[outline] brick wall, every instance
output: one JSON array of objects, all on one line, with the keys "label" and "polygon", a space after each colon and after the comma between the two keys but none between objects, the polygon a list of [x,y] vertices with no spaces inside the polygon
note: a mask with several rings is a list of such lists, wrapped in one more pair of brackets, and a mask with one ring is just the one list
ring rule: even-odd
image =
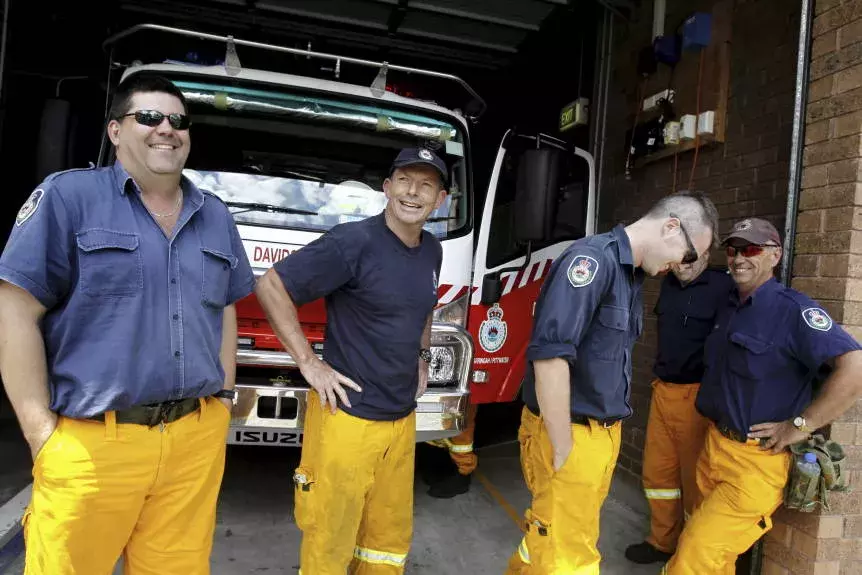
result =
[{"label": "brick wall", "polygon": [[[704,191],[716,204],[721,214],[721,232],[725,233],[734,220],[753,215],[767,218],[783,229],[786,199],[793,114],[799,8],[797,2],[788,0],[735,0],[732,4],[732,28],[730,44],[730,82],[725,141],[700,148],[694,173],[693,188]],[[667,158],[635,170],[629,180],[625,175],[625,133],[631,128],[639,80],[635,67],[639,48],[649,43],[652,29],[652,2],[644,2],[636,21],[617,31],[609,103],[604,183],[600,201],[600,232],[619,222],[629,223],[639,217],[659,198],[671,192],[674,174],[674,159]],[[624,440],[618,468],[640,479],[645,428],[649,406],[656,324],[652,310],[660,288],[657,280],[648,280],[645,286],[646,329],[635,350],[635,382],[632,394],[634,416],[624,427]],[[711,10],[713,1],[668,0],[667,31],[693,10]],[[673,85],[681,101],[689,100],[696,81],[697,68],[688,66],[683,74],[676,73]],[[694,154],[690,151],[678,155],[677,190],[687,187]],[[725,266],[725,258],[719,254],[712,257],[712,265]],[[676,113],[694,113],[686,108]]]},{"label": "brick wall", "polygon": [[[862,342],[862,133],[862,0],[818,0],[815,5],[805,146],[803,158],[803,187],[800,200],[792,285],[820,301],[833,317]],[[831,426],[830,433],[848,452],[851,485],[856,493],[831,495],[831,510],[809,515],[782,510],[776,516],[776,528],[767,538],[763,574],[768,575],[841,575],[862,574],[862,449],[862,404],[857,404]]]}]

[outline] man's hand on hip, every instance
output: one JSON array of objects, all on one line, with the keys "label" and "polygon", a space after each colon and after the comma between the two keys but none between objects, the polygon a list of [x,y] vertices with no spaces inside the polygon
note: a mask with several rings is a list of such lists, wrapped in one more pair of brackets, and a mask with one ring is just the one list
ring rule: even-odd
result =
[{"label": "man's hand on hip", "polygon": [[331,413],[335,414],[337,409],[337,398],[348,407],[352,407],[342,386],[347,386],[358,392],[362,391],[361,387],[349,378],[337,372],[320,359],[315,356],[300,366],[300,371],[306,380],[319,394],[322,408],[326,407],[327,401],[330,405]]},{"label": "man's hand on hip", "polygon": [[770,450],[775,454],[780,453],[791,445],[808,439],[809,434],[798,429],[789,421],[764,423],[751,426],[748,437],[764,440],[761,447],[765,450]]},{"label": "man's hand on hip", "polygon": [[427,387],[429,376],[429,364],[423,360],[419,358],[418,370],[419,376],[418,383],[418,387],[416,395],[416,400],[423,395],[427,389]]},{"label": "man's hand on hip", "polygon": [[233,401],[231,399],[225,398],[219,397],[221,398],[217,398],[225,407],[229,412],[232,412],[233,405]]}]

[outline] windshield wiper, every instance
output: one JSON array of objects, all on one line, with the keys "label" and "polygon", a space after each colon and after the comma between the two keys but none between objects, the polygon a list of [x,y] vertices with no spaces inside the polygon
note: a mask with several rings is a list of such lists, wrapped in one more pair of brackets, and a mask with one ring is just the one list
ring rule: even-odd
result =
[{"label": "windshield wiper", "polygon": [[287,214],[302,215],[317,216],[317,212],[310,211],[294,208],[279,206],[263,203],[251,203],[230,201],[226,201],[225,204],[231,207],[245,208],[245,210],[231,212],[233,215],[250,211],[255,211],[274,212]]}]

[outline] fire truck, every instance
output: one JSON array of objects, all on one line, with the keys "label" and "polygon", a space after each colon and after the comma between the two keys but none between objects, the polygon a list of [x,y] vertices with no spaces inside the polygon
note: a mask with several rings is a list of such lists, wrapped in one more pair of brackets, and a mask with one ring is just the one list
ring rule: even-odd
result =
[{"label": "fire truck", "polygon": [[[451,437],[461,432],[468,403],[510,402],[517,399],[526,367],[525,358],[535,301],[552,261],[574,240],[595,232],[595,167],[591,154],[551,136],[506,131],[496,155],[486,194],[474,191],[470,130],[486,104],[466,82],[454,75],[296,48],[266,44],[154,24],[141,24],[110,37],[104,47],[112,50],[121,41],[142,31],[224,43],[224,59],[217,63],[171,60],[125,64],[120,80],[144,71],[160,73],[173,81],[186,96],[193,120],[191,149],[184,176],[225,201],[232,213],[256,276],[338,224],[377,215],[385,206],[382,184],[399,149],[413,145],[434,150],[447,163],[450,185],[445,203],[431,215],[426,227],[441,241],[444,254],[432,331],[432,360],[427,391],[417,401],[417,442]],[[270,327],[253,294],[238,302],[237,398],[227,443],[299,447],[309,387]],[[392,91],[387,81],[395,73],[449,84],[467,93],[470,113]],[[332,79],[242,67],[239,52],[248,48],[328,62]],[[321,299],[299,308],[300,323],[314,351],[324,357],[326,309]],[[369,86],[338,79],[346,65],[378,71]],[[100,164],[113,162],[111,146],[103,142]],[[398,286],[392,286],[392,298],[399,297]]]}]

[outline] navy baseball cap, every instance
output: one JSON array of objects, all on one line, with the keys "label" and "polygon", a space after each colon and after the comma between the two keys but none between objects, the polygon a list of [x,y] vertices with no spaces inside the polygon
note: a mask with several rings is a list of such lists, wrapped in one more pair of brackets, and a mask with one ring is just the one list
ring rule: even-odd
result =
[{"label": "navy baseball cap", "polygon": [[392,165],[392,170],[410,165],[419,164],[425,164],[433,166],[440,173],[443,185],[446,186],[448,179],[448,173],[446,165],[441,158],[432,151],[426,148],[406,148],[401,150]]}]

